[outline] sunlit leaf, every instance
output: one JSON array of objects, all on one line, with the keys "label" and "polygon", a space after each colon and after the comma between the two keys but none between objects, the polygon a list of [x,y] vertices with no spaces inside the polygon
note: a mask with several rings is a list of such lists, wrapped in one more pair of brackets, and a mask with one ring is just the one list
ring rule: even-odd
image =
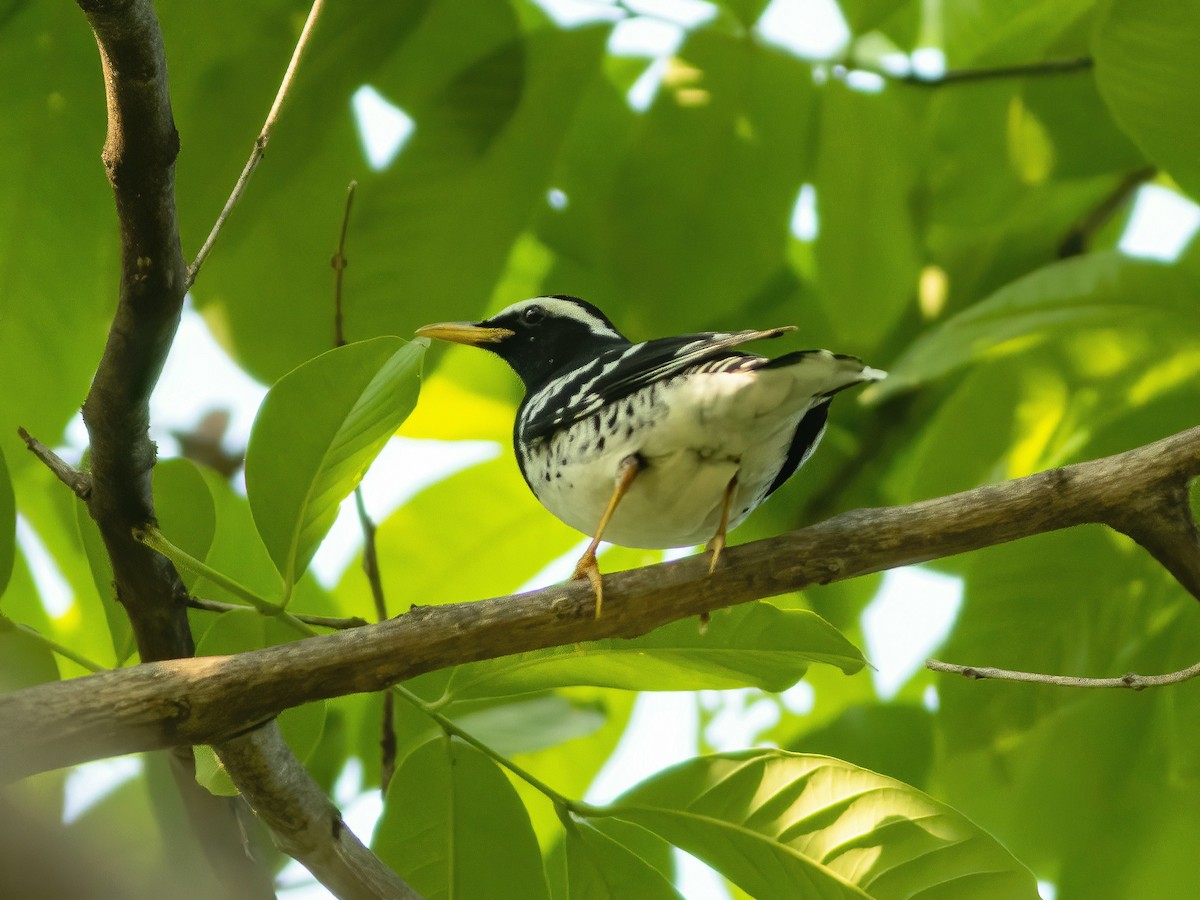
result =
[{"label": "sunlit leaf", "polygon": [[872,389],[877,400],[947,373],[967,363],[986,359],[989,355],[1033,348],[1054,335],[1102,325],[1149,331],[1162,336],[1186,339],[1200,323],[1200,308],[1194,301],[1196,285],[1180,268],[1154,262],[1130,259],[1114,251],[1069,259],[1035,271],[938,326],[913,343],[895,364],[889,365],[889,378]]},{"label": "sunlit leaf", "polygon": [[285,584],[285,594],[306,569],[316,549],[336,517],[340,502],[357,486],[370,463],[416,404],[421,359],[428,340],[405,342],[398,338],[383,337],[331,350],[291,372],[272,387],[258,413],[247,450],[246,473],[247,493],[257,527]]},{"label": "sunlit leaf", "polygon": [[614,639],[521,654],[457,667],[448,686],[449,694],[459,699],[536,690],[576,684],[642,690],[687,690],[755,687],[780,692],[799,680],[813,661],[837,666],[850,675],[865,664],[860,652],[835,629],[810,610],[781,610],[765,602],[714,612],[708,630],[702,634],[694,620],[683,620],[663,627],[643,637],[628,640]]},{"label": "sunlit leaf", "polygon": [[383,815],[376,829],[371,848],[427,900],[456,897],[486,897],[499,899],[530,900],[549,897],[540,852],[524,808],[502,771],[479,751],[448,737],[438,737],[411,753],[396,773],[387,792]]},{"label": "sunlit leaf", "polygon": [[660,773],[621,797],[608,813],[649,829],[709,864],[753,896],[909,898],[915,895],[1005,899],[1038,896],[1033,875],[988,834],[960,814],[908,785],[828,757],[792,754],[776,750],[753,750],[692,759]]}]

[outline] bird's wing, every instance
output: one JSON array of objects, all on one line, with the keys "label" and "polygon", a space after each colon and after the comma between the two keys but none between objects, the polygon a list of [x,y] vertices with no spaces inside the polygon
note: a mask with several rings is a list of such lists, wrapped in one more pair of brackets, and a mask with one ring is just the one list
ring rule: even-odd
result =
[{"label": "bird's wing", "polygon": [[[585,365],[573,368],[527,398],[518,416],[518,436],[525,440],[543,438],[596,412],[607,404],[618,401],[651,384],[662,381],[702,364],[729,360],[734,367],[741,365],[737,360],[749,359],[745,355],[732,352],[732,348],[750,341],[777,337],[793,329],[793,325],[763,331],[749,330],[731,333],[702,333],[657,339],[607,351]],[[758,366],[766,361],[755,358]]]}]

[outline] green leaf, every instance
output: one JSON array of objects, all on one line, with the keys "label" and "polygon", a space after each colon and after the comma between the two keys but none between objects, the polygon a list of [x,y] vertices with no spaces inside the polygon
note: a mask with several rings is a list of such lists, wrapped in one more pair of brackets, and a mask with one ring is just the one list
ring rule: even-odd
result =
[{"label": "green leaf", "polygon": [[[196,656],[229,655],[293,641],[304,637],[281,619],[263,616],[254,609],[229,611],[219,615],[197,644]],[[326,712],[326,701],[317,701],[283,711],[278,718],[279,727],[285,740],[299,760],[305,761],[319,743],[323,731]],[[214,794],[235,795],[237,790],[209,746],[196,746],[197,781]]]},{"label": "green leaf", "polygon": [[1163,339],[1189,341],[1200,326],[1200,309],[1195,302],[1196,283],[1181,267],[1127,258],[1115,250],[1068,259],[1045,267],[1019,279],[920,337],[889,369],[889,378],[872,389],[873,399],[881,399],[946,374],[963,365],[1000,354],[1029,349],[1057,335],[1091,327],[1110,326],[1138,330],[1151,330]]},{"label": "green leaf", "polygon": [[247,493],[256,526],[284,582],[286,598],[335,519],[341,501],[356,487],[371,462],[416,404],[421,359],[429,341],[423,339],[409,342],[393,337],[382,337],[330,350],[289,373],[272,387],[259,410],[247,448],[246,473]]},{"label": "green leaf", "polygon": [[991,836],[957,812],[905,784],[832,758],[770,750],[752,750],[697,758],[672,767],[631,790],[604,812],[647,828],[703,860],[754,897],[871,897],[883,900],[914,897],[1037,898],[1035,877]]},{"label": "green leaf", "polygon": [[[425,605],[471,600],[510,593],[534,577],[546,565],[578,544],[583,537],[550,515],[535,499],[523,481],[510,449],[499,459],[466,469],[421,491],[379,526],[377,541],[385,595],[396,612],[413,603]],[[347,614],[366,614],[370,607],[361,571],[349,566],[336,591]]]},{"label": "green leaf", "polygon": [[868,95],[836,82],[827,86],[821,107],[820,142],[814,182],[819,219],[815,250],[821,304],[830,321],[840,349],[865,352],[881,341],[915,295],[919,268],[912,197],[916,188],[918,167],[917,126],[905,93],[895,88]]},{"label": "green leaf", "polygon": [[0,598],[2,598],[12,573],[16,546],[15,526],[16,522],[16,510],[15,497],[3,453],[0,450]]},{"label": "green leaf", "polygon": [[371,848],[426,899],[486,897],[498,900],[536,900],[549,897],[539,850],[525,809],[503,772],[487,757],[470,747],[443,735],[430,741],[409,755],[396,773],[387,791],[383,814],[376,829]]},{"label": "green leaf", "polygon": [[116,662],[119,666],[131,657],[136,649],[136,642],[129,616],[116,596],[115,580],[110,559],[98,527],[84,503],[76,503],[74,509],[76,526],[96,591],[99,597],[112,640],[112,646]]},{"label": "green leaf", "polygon": [[492,696],[572,685],[589,685],[637,690],[687,690],[753,687],[779,692],[798,682],[813,661],[836,666],[849,675],[865,665],[861,653],[827,622],[808,610],[781,610],[765,601],[714,612],[707,633],[701,634],[695,620],[678,621],[634,640],[605,640],[567,647],[531,652],[457,667],[448,684],[448,694],[457,699]]},{"label": "green leaf", "polygon": [[[0,14],[0,59],[6,88],[0,98],[0,156],[5,166],[4,189],[0,191],[0,388],[0,431],[10,440],[18,424],[51,447],[58,444],[65,425],[78,410],[99,359],[116,299],[119,247],[116,237],[112,196],[99,155],[104,141],[104,86],[97,74],[95,41],[77,9],[55,4],[5,3]],[[9,461],[14,474],[38,464],[32,455],[24,452]],[[66,235],[70,235],[71,254],[62,253]]]},{"label": "green leaf", "polygon": [[[166,460],[156,465],[153,475],[153,485],[156,513],[161,531],[176,546],[198,560],[205,560],[212,546],[216,527],[216,512],[213,497],[203,476],[197,466],[189,460],[179,458]],[[199,577],[181,569],[180,574],[186,586],[191,590]]]},{"label": "green leaf", "polygon": [[1200,198],[1200,120],[1184,112],[1192,109],[1200,89],[1200,69],[1193,65],[1194,48],[1200,41],[1200,7],[1192,3],[1143,3],[1132,0],[1112,0],[1103,13],[1093,40],[1096,81],[1117,122],[1153,161],[1167,170],[1194,198]]},{"label": "green leaf", "polygon": [[862,35],[876,28],[899,8],[912,0],[840,0],[839,5],[850,29],[855,35]]},{"label": "green leaf", "polygon": [[682,896],[662,874],[640,857],[637,853],[598,830],[586,821],[571,821],[567,824],[565,836],[565,852],[567,891],[563,896],[572,900],[622,900],[633,897],[646,900],[682,900]]},{"label": "green leaf", "polygon": [[548,694],[536,698],[495,706],[472,712],[460,713],[450,716],[455,723],[499,753],[509,757],[522,753],[533,753],[593,734],[605,724],[604,711],[595,704],[578,704],[561,695]]},{"label": "green leaf", "polygon": [[13,622],[0,615],[0,660],[4,661],[0,668],[0,694],[8,693],[39,684],[59,680],[59,672],[52,651],[34,636],[16,628]]}]

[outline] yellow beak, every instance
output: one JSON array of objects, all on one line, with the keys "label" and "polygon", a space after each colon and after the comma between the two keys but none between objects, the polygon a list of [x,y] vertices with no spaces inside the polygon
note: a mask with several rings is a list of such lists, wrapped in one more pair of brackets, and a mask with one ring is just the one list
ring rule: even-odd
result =
[{"label": "yellow beak", "polygon": [[482,344],[497,343],[515,334],[512,330],[501,328],[490,328],[462,322],[446,322],[426,325],[416,329],[415,335],[456,343],[477,346]]}]

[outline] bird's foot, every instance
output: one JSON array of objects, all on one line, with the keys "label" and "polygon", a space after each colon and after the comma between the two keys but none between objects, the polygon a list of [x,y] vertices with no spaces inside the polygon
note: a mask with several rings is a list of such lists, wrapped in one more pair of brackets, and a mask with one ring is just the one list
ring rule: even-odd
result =
[{"label": "bird's foot", "polygon": [[589,548],[579,559],[570,580],[588,580],[592,586],[596,602],[595,607],[595,618],[600,619],[602,610],[603,598],[602,578],[594,551]]},{"label": "bird's foot", "polygon": [[710,575],[714,573],[719,561],[722,552],[726,546],[726,537],[724,531],[719,531],[706,545],[706,551],[711,552],[711,556],[709,570]]}]

